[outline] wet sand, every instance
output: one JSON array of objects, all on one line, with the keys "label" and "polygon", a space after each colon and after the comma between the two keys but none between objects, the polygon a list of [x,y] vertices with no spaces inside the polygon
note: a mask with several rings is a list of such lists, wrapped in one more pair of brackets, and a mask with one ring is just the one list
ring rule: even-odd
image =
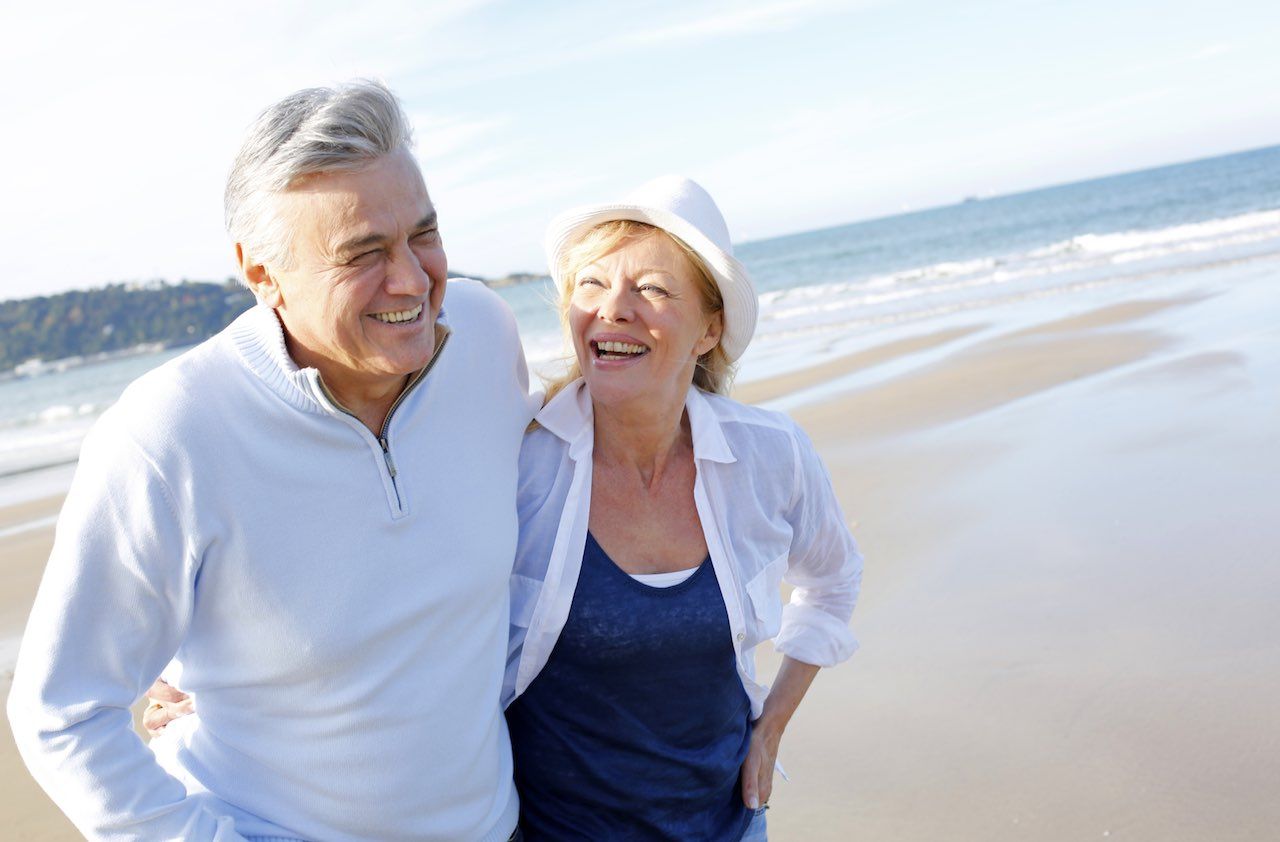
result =
[{"label": "wet sand", "polygon": [[863,598],[854,621],[864,647],[849,664],[822,673],[783,741],[782,759],[793,781],[777,784],[770,817],[776,839],[1258,840],[1271,837],[1280,819],[1273,783],[1280,778],[1280,618],[1274,610],[1280,580],[1280,305],[1273,264],[1221,278],[1186,279],[1168,291],[1151,284],[1128,291],[1137,297],[1006,333],[989,331],[943,359],[878,383],[791,410],[822,450],[867,558]]},{"label": "wet sand", "polygon": [[[1273,285],[1280,263],[1272,260],[1130,284],[1014,310],[988,309],[937,323],[912,325],[795,374],[740,385],[737,397],[785,408],[809,431],[823,456],[867,559],[863,598],[854,619],[863,648],[850,663],[821,674],[783,741],[781,759],[793,781],[776,783],[770,816],[772,838],[810,840],[1067,839],[1256,840],[1270,837],[1280,820],[1273,782],[1280,779],[1280,737],[1273,712],[1280,707],[1280,517],[1280,298]],[[54,500],[0,510],[0,638],[19,634],[53,536],[50,526],[7,535],[4,528],[48,515]],[[0,733],[0,811],[14,839],[77,838],[21,767],[6,727]]]}]

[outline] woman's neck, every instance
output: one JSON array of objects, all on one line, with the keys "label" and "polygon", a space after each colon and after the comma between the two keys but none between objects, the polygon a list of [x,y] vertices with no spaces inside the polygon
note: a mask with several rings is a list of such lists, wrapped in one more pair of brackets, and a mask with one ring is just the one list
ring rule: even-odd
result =
[{"label": "woman's neck", "polygon": [[594,427],[594,458],[597,465],[606,465],[614,469],[635,470],[646,487],[651,486],[664,474],[668,465],[687,449],[691,451],[691,437],[682,396],[679,400],[668,401],[659,406],[649,402],[639,406],[607,407],[593,401]]}]

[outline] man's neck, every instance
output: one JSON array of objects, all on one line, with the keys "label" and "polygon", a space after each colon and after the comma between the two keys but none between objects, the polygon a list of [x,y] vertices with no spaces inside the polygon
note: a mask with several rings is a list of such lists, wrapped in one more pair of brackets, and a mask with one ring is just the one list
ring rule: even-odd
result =
[{"label": "man's neck", "polygon": [[340,409],[357,418],[376,436],[380,436],[388,414],[411,380],[413,373],[373,379],[358,377],[347,371],[316,359],[297,343],[285,330],[286,349],[295,363],[301,367],[314,368],[319,372],[321,385],[327,395]]},{"label": "man's neck", "polygon": [[339,407],[358,419],[376,436],[380,436],[390,411],[413,377],[413,374],[405,375],[386,387],[342,390],[329,383],[322,371],[321,380],[331,397]]}]

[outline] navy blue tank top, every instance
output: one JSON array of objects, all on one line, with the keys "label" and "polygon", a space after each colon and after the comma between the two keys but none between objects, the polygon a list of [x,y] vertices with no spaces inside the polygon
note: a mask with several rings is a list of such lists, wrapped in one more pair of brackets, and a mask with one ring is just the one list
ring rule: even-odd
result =
[{"label": "navy blue tank top", "polygon": [[515,779],[521,802],[521,825],[528,840],[740,840],[752,817],[740,798],[740,768],[746,757],[751,730],[749,701],[737,672],[726,608],[709,559],[686,581],[669,588],[654,588],[637,581],[617,567],[588,533],[580,575],[566,623],[545,667],[507,712],[515,761]]}]

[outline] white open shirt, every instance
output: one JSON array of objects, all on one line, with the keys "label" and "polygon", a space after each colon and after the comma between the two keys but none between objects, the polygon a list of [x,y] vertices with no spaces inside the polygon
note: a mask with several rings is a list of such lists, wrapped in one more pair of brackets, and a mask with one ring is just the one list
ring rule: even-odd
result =
[{"label": "white open shirt", "polygon": [[[828,668],[850,657],[859,645],[848,625],[860,588],[862,559],[834,495],[827,473],[807,436],[787,416],[690,388],[686,398],[696,466],[695,501],[714,571],[726,606],[740,678],[751,701],[753,718],[759,717],[769,688],[755,681],[754,647],[771,638],[779,652],[806,663]],[[518,504],[520,534],[511,586],[511,637],[503,694],[504,706],[526,689],[546,663],[566,621],[578,580],[587,532],[592,481],[593,411],[584,382],[578,379],[549,402],[536,417],[540,426],[526,434],[521,453]],[[784,580],[796,587],[784,608],[779,585]]]}]

